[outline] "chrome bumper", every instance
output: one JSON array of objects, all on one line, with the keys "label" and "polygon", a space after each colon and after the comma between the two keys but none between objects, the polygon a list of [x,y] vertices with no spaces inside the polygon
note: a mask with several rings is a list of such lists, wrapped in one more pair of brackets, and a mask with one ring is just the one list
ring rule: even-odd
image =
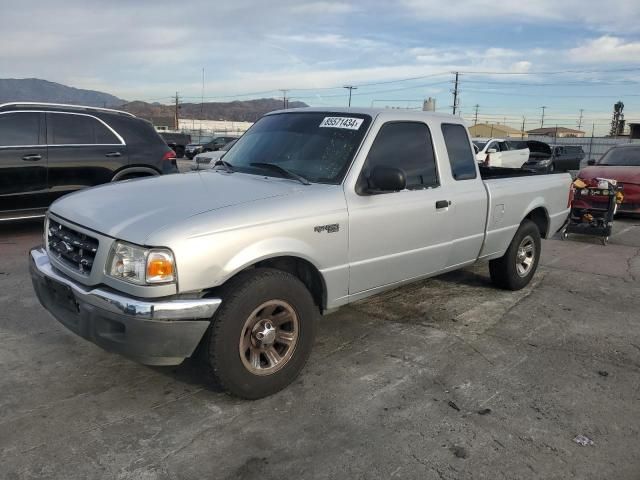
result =
[{"label": "chrome bumper", "polygon": [[100,288],[84,287],[53,269],[45,249],[37,248],[30,251],[30,269],[33,286],[42,305],[60,322],[75,333],[108,350],[117,352],[143,363],[153,365],[177,365],[193,353],[209,325],[210,320],[222,302],[217,298],[193,299],[166,299],[155,301],[133,298]]}]

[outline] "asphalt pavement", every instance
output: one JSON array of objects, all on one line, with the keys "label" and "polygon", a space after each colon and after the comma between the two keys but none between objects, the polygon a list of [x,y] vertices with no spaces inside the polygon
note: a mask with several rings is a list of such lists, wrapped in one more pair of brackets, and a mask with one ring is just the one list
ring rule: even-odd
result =
[{"label": "asphalt pavement", "polygon": [[28,278],[27,250],[41,241],[41,222],[0,225],[0,479],[283,479],[640,479],[640,220],[618,219],[611,244],[605,247],[590,237],[543,241],[543,263],[530,287],[518,292],[499,291],[490,284],[485,264],[400,288],[344,308],[321,319],[314,352],[302,376],[287,389],[271,397],[251,402],[231,398],[212,387],[196,361],[172,368],[150,368],[109,353],[67,331],[38,304]]}]

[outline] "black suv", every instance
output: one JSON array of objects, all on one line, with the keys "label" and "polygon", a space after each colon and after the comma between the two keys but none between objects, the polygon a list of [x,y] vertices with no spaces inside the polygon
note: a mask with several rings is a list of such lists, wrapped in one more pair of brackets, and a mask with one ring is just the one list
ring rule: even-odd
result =
[{"label": "black suv", "polygon": [[206,152],[217,151],[232,141],[239,139],[235,136],[218,136],[207,142],[193,143],[187,146],[185,150],[185,156],[189,159],[193,159],[193,157],[200,153]]},{"label": "black suv", "polygon": [[50,203],[58,197],[79,189],[119,180],[178,172],[174,151],[169,148],[150,123],[125,112],[91,107],[35,103],[12,103],[0,105],[0,220],[41,217]]}]

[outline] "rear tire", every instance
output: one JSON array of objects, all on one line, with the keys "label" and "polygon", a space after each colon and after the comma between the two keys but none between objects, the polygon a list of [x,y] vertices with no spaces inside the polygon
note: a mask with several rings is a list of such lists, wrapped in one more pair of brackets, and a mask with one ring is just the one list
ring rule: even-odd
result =
[{"label": "rear tire", "polygon": [[506,252],[502,257],[489,261],[489,268],[492,282],[497,286],[504,289],[513,290],[519,290],[528,285],[536,271],[539,261],[541,249],[541,237],[540,232],[536,224],[526,218],[521,224]]},{"label": "rear tire", "polygon": [[207,341],[205,357],[215,382],[230,394],[246,399],[257,399],[271,395],[283,389],[297,377],[309,358],[315,333],[318,310],[309,291],[298,278],[286,272],[274,269],[258,268],[238,274],[223,287],[221,306],[214,316]]}]

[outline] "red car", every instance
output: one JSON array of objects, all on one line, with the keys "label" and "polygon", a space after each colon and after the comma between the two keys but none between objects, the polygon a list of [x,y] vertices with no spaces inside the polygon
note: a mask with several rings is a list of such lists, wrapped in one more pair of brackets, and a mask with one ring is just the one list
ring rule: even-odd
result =
[{"label": "red car", "polygon": [[[579,171],[578,177],[590,186],[594,186],[598,183],[597,178],[613,179],[623,186],[624,199],[617,211],[622,212],[640,214],[640,144],[629,144],[612,147],[596,162],[590,159],[589,166]],[[590,197],[587,201],[576,198],[573,205],[580,208],[599,207],[606,207],[606,197]]]}]

